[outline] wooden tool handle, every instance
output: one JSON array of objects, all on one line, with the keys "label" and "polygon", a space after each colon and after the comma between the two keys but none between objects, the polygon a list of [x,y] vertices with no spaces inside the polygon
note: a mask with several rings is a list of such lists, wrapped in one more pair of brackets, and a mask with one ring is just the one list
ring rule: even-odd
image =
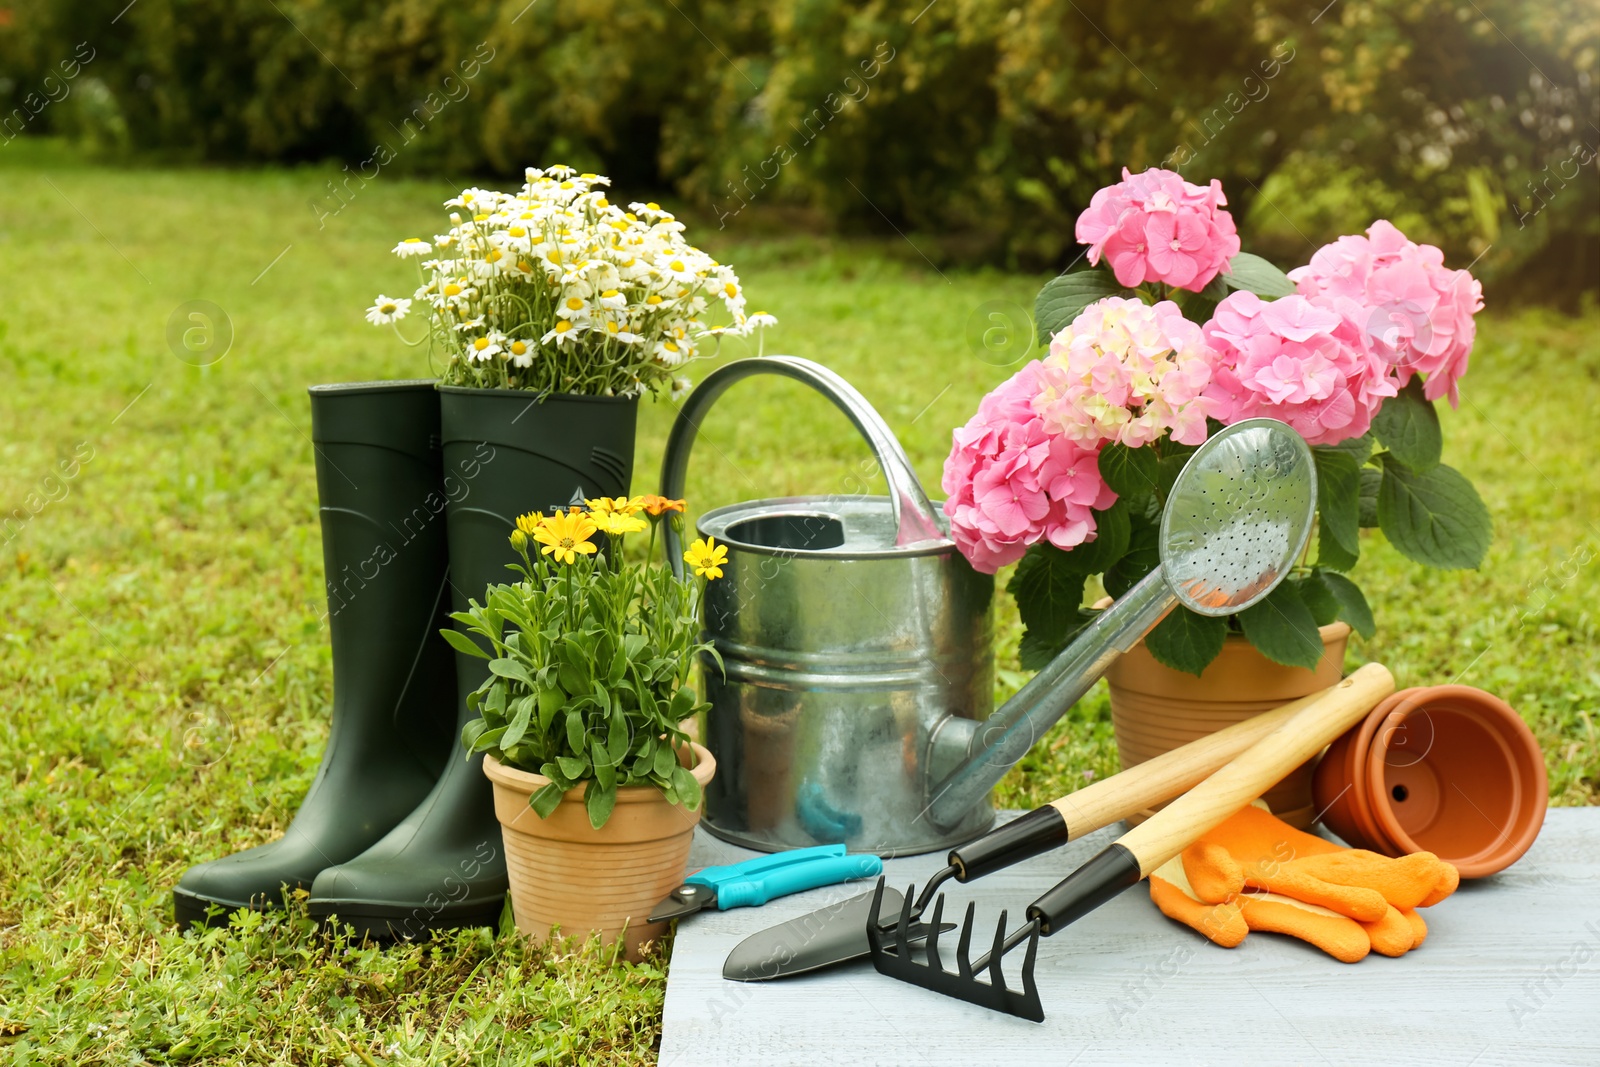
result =
[{"label": "wooden tool handle", "polygon": [[1291,770],[1311,757],[1359,720],[1396,688],[1392,674],[1381,664],[1369,664],[1306,703],[1275,730],[1139,826],[1126,833],[1116,842],[1134,855],[1143,878],[1266,791]]},{"label": "wooden tool handle", "polygon": [[1329,690],[1324,690],[1237,723],[1128,768],[1048,803],[1062,816],[1076,838],[1183,794],[1278,728],[1297,713],[1320,699]]},{"label": "wooden tool handle", "polygon": [[1184,793],[1288,721],[1291,717],[1323,697],[1325,690],[1227,727],[1053,801],[948,853],[958,881],[968,881],[1057,847]]}]

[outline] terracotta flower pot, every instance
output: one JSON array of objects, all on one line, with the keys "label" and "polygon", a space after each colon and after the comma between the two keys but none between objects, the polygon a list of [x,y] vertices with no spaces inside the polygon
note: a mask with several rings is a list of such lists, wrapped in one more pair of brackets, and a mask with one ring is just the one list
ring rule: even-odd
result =
[{"label": "terracotta flower pot", "polygon": [[1394,856],[1426,850],[1455,865],[1463,878],[1478,878],[1504,869],[1523,855],[1540,832],[1547,806],[1548,786],[1544,757],[1529,727],[1502,699],[1472,686],[1446,685],[1407,689],[1392,695],[1330,747],[1314,777],[1314,795],[1326,825],[1354,846]]},{"label": "terracotta flower pot", "polygon": [[[514,914],[519,931],[538,942],[547,941],[554,925],[565,935],[582,937],[597,930],[608,945],[622,938],[628,959],[639,960],[644,942],[659,939],[667,925],[644,922],[652,908],[683,881],[693,833],[701,814],[669,803],[653,785],[619,788],[615,807],[607,823],[597,831],[590,824],[583,801],[584,785],[570,790],[550,817],[541,819],[528,805],[529,796],[549,782],[544,776],[504,766],[491,755],[484,758],[484,772],[493,784],[496,815],[501,824]],[[693,742],[679,754],[704,790],[715,772],[716,761],[704,747]]]},{"label": "terracotta flower pot", "polygon": [[[1325,653],[1315,670],[1283,666],[1266,658],[1241,636],[1229,635],[1221,653],[1198,677],[1162,666],[1141,642],[1113,663],[1107,672],[1113,723],[1122,767],[1127,768],[1223,728],[1339,682],[1350,626],[1340,622],[1320,628]],[[1311,766],[1309,762],[1289,774],[1263,796],[1275,815],[1299,829],[1309,829],[1316,815],[1311,793]],[[1128,820],[1137,824],[1142,816]]]}]

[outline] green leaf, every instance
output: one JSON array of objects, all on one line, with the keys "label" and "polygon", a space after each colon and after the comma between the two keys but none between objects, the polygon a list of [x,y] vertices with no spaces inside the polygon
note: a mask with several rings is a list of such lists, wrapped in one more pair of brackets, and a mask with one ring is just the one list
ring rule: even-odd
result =
[{"label": "green leaf", "polygon": [[622,714],[614,714],[610,719],[606,749],[610,759],[615,764],[621,764],[631,745],[632,736],[628,728],[627,717]]},{"label": "green leaf", "polygon": [[1170,668],[1197,676],[1222,650],[1228,630],[1226,617],[1200,616],[1179,604],[1144,637],[1146,646],[1157,661]]},{"label": "green leaf", "polygon": [[1037,640],[1049,643],[1059,642],[1065,633],[1078,624],[1077,611],[1082,601],[1085,576],[1073,563],[1071,555],[1045,542],[1030,547],[1020,562],[1007,587],[1008,592],[1015,598],[1021,618],[1029,633],[1037,634]]},{"label": "green leaf", "polygon": [[1372,421],[1372,431],[1395,458],[1417,473],[1424,472],[1439,464],[1442,452],[1442,437],[1438,415],[1433,403],[1424,398],[1422,378],[1415,376],[1396,396],[1387,398]]},{"label": "green leaf", "polygon": [[461,739],[463,746],[470,751],[474,751],[474,743],[488,728],[487,724],[480,718],[474,718],[463,727]]},{"label": "green leaf", "polygon": [[1214,315],[1216,307],[1226,296],[1229,291],[1225,275],[1219,274],[1198,293],[1180,289],[1174,294],[1174,298],[1178,303],[1185,318],[1194,323],[1203,325]]},{"label": "green leaf", "polygon": [[[1055,641],[1047,639],[1041,632],[1030,630],[1025,631],[1019,643],[1019,665],[1026,670],[1041,670],[1051,662],[1076,632],[1076,628],[1069,631],[1061,640]],[[1081,618],[1078,625],[1082,625]]]},{"label": "green leaf", "polygon": [[485,752],[504,748],[500,741],[506,729],[502,727],[484,731],[477,737],[472,746],[472,752]]},{"label": "green leaf", "polygon": [[1345,575],[1321,571],[1320,576],[1323,583],[1340,604],[1339,617],[1365,638],[1373,637],[1376,628],[1371,610],[1360,588]]},{"label": "green leaf", "polygon": [[1107,485],[1120,496],[1133,496],[1154,491],[1159,483],[1159,470],[1157,458],[1153,450],[1147,447],[1131,448],[1120,443],[1110,443],[1103,448],[1099,457],[1099,470]]},{"label": "green leaf", "polygon": [[1338,619],[1340,611],[1340,604],[1331,591],[1321,580],[1321,571],[1315,568],[1303,578],[1292,578],[1287,580],[1295,589],[1310,612],[1316,625],[1320,627],[1332,623]]},{"label": "green leaf", "polygon": [[605,788],[614,789],[617,783],[616,762],[612,760],[606,748],[598,741],[594,741],[591,746],[590,757],[590,762],[594,772],[594,778]]},{"label": "green leaf", "polygon": [[1379,524],[1378,513],[1378,500],[1383,474],[1382,469],[1365,466],[1360,469],[1359,506],[1359,526],[1365,529],[1377,528]]},{"label": "green leaf", "polygon": [[1237,614],[1243,632],[1252,645],[1273,661],[1288,666],[1315,668],[1322,656],[1323,646],[1313,615],[1292,585],[1286,582],[1280,584],[1263,600]]},{"label": "green leaf", "polygon": [[1318,483],[1317,489],[1320,536],[1323,541],[1330,539],[1349,557],[1359,556],[1359,491],[1360,485],[1359,464],[1351,454],[1338,450],[1315,448],[1313,454]]},{"label": "green leaf", "polygon": [[1126,498],[1117,500],[1109,509],[1093,512],[1096,523],[1095,539],[1083,543],[1065,552],[1067,564],[1083,575],[1102,573],[1118,562],[1127,552],[1131,535],[1131,522]]},{"label": "green leaf", "polygon": [[548,731],[555,715],[563,709],[567,702],[567,696],[561,688],[547,686],[539,689],[537,694],[539,727],[541,732]]},{"label": "green leaf", "polygon": [[588,817],[592,827],[597,830],[604,826],[613,811],[617,796],[616,787],[606,788],[597,781],[590,781],[585,791],[585,804]]},{"label": "green leaf", "polygon": [[503,747],[508,748],[520,742],[525,735],[531,721],[534,701],[531,695],[516,700],[515,710],[501,743]]},{"label": "green leaf", "polygon": [[1068,325],[1089,305],[1101,299],[1112,296],[1132,296],[1131,291],[1124,289],[1106,269],[1090,269],[1057,276],[1045,284],[1036,297],[1034,315],[1040,345],[1048,345],[1053,336]]},{"label": "green leaf", "polygon": [[693,810],[699,807],[701,799],[701,791],[698,781],[690,770],[681,766],[677,766],[672,770],[671,781],[679,801],[686,809]]},{"label": "green leaf", "polygon": [[586,738],[584,718],[581,711],[569,708],[565,718],[565,731],[569,751],[580,752],[584,750]]},{"label": "green leaf", "polygon": [[669,710],[669,714],[674,722],[680,721],[693,713],[696,700],[693,690],[686,686],[682,686],[675,690],[671,699]]},{"label": "green leaf", "polygon": [[1359,437],[1350,438],[1333,445],[1315,446],[1319,449],[1325,449],[1350,454],[1355,460],[1358,467],[1366,463],[1371,456],[1374,446],[1374,440],[1370,430]]},{"label": "green leaf", "polygon": [[1153,570],[1160,560],[1158,547],[1159,533],[1159,521],[1141,517],[1133,523],[1128,551],[1119,562],[1105,573],[1103,580],[1107,594],[1119,598]]},{"label": "green leaf", "polygon": [[522,663],[508,658],[492,659],[489,664],[490,671],[497,676],[522,682],[531,689],[535,687],[536,683],[527,669]]},{"label": "green leaf", "polygon": [[1229,262],[1229,272],[1222,276],[1230,289],[1249,291],[1269,300],[1294,294],[1298,290],[1285,273],[1268,261],[1257,255],[1241,252]]},{"label": "green leaf", "polygon": [[655,751],[652,768],[655,775],[666,779],[678,764],[674,750],[670,744],[659,744]]},{"label": "green leaf", "polygon": [[1386,455],[1378,500],[1378,519],[1385,536],[1404,555],[1419,563],[1445,569],[1476,568],[1484,559],[1492,534],[1492,525],[1488,511],[1471,483],[1455,469],[1441,463],[1420,474]]},{"label": "green leaf", "polygon": [[548,818],[555,810],[562,800],[564,790],[553,781],[543,786],[532,794],[529,799],[530,806],[540,818]]},{"label": "green leaf", "polygon": [[589,761],[585,758],[577,756],[559,756],[554,760],[564,776],[569,780],[581,780],[590,768]]},{"label": "green leaf", "polygon": [[468,655],[487,660],[491,659],[490,654],[486,652],[470,638],[453,628],[445,628],[440,631],[446,642],[458,651]]},{"label": "green leaf", "polygon": [[1353,554],[1349,553],[1333,539],[1326,529],[1321,528],[1318,537],[1317,565],[1331,570],[1347,571],[1353,568],[1359,561],[1359,553]]}]

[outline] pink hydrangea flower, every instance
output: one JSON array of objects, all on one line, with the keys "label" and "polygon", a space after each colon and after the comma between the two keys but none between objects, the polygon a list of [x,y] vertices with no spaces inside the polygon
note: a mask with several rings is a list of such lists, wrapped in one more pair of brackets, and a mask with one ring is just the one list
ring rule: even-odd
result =
[{"label": "pink hydrangea flower", "polygon": [[1475,337],[1474,315],[1483,307],[1481,284],[1467,271],[1446,269],[1440,248],[1412,242],[1386,219],[1369,226],[1366,236],[1346,235],[1316,251],[1309,264],[1288,272],[1301,294],[1311,297],[1326,295],[1351,299],[1371,309],[1363,324],[1375,350],[1397,368],[1402,386],[1417,373],[1425,374],[1424,396],[1431,401],[1447,395],[1453,407],[1459,403],[1458,381],[1466,371]]},{"label": "pink hydrangea flower", "polygon": [[1109,507],[1117,498],[1099,475],[1097,450],[1083,447],[1061,435],[1049,432],[1033,408],[1033,398],[1039,391],[1040,362],[1034,360],[983,399],[973,419],[954,432],[952,449],[945,463],[942,484],[948,496],[943,509],[950,519],[952,536],[965,557],[980,571],[990,574],[1020,558],[1030,545],[1046,540],[1064,550],[1093,539],[1097,529],[1093,512]]},{"label": "pink hydrangea flower", "polygon": [[1135,299],[1111,297],[1093,303],[1051,340],[1050,353],[1038,376],[1042,387],[1032,405],[1047,427],[1085,448],[1097,449],[1104,440],[1139,448],[1169,432],[1174,440],[1184,444],[1199,444],[1206,439],[1207,406],[1201,396],[1210,381],[1212,358],[1200,327],[1184,318],[1177,304],[1166,300],[1152,306]]},{"label": "pink hydrangea flower", "polygon": [[1219,181],[1212,180],[1209,186],[1194,186],[1175,172],[1154,168],[1135,176],[1124,167],[1122,182],[1098,190],[1075,224],[1076,240],[1089,246],[1088,261],[1097,265],[1104,256],[1120,284],[1129,289],[1151,281],[1193,291],[1202,290],[1240,250],[1240,242]]},{"label": "pink hydrangea flower", "polygon": [[1294,294],[1268,303],[1249,291],[1238,291],[1225,298],[1203,330],[1218,358],[1204,396],[1211,415],[1228,425],[1255,416],[1284,420],[1313,445],[1331,445],[1365,433],[1384,400],[1399,390],[1392,366],[1372,347],[1364,326],[1367,308],[1351,299],[1329,296],[1307,297]]}]

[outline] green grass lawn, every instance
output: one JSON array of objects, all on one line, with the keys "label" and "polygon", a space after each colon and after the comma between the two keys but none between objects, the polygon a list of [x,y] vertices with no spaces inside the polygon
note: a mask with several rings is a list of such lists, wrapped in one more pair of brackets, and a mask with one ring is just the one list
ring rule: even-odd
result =
[{"label": "green grass lawn", "polygon": [[[170,888],[188,865],[273,839],[286,826],[317,765],[327,728],[330,687],[306,385],[428,374],[423,356],[361,320],[373,294],[410,292],[409,269],[386,254],[399,237],[434,234],[449,184],[381,178],[321,227],[310,205],[329,173],[130,170],[88,166],[21,140],[0,153],[0,512],[22,507],[29,520],[0,535],[0,831],[0,1052],[18,1064],[653,1063],[664,983],[664,955],[628,967],[593,949],[529,950],[515,937],[479,931],[382,951],[315,935],[302,915],[241,920],[232,930],[183,937],[172,928]],[[1460,410],[1444,412],[1448,460],[1475,480],[1494,518],[1496,539],[1481,571],[1433,573],[1407,563],[1370,531],[1358,574],[1380,622],[1376,638],[1352,643],[1351,663],[1382,660],[1404,685],[1465,681],[1500,693],[1521,710],[1546,750],[1554,804],[1600,801],[1598,622],[1590,604],[1600,488],[1592,413],[1600,408],[1600,322],[1528,314],[1485,316]],[[814,237],[741,237],[703,226],[696,237],[741,270],[753,303],[781,317],[767,347],[824,361],[856,384],[894,426],[928,487],[935,488],[950,432],[1007,371],[968,341],[969,318],[989,300],[1030,306],[1039,277],[936,271],[905,243],[849,243]],[[690,474],[697,509],[755,496],[844,490],[859,478],[867,451],[826,402],[778,380],[749,383],[712,418]],[[1027,806],[1117,767],[1103,690],[1096,690],[1001,786],[1005,805]],[[226,357],[204,369],[178,360],[165,339],[174,308],[199,298],[224,308],[235,336]],[[671,406],[646,403],[634,489],[653,489]],[[1016,613],[1002,604],[1002,689],[1015,688]]]}]

